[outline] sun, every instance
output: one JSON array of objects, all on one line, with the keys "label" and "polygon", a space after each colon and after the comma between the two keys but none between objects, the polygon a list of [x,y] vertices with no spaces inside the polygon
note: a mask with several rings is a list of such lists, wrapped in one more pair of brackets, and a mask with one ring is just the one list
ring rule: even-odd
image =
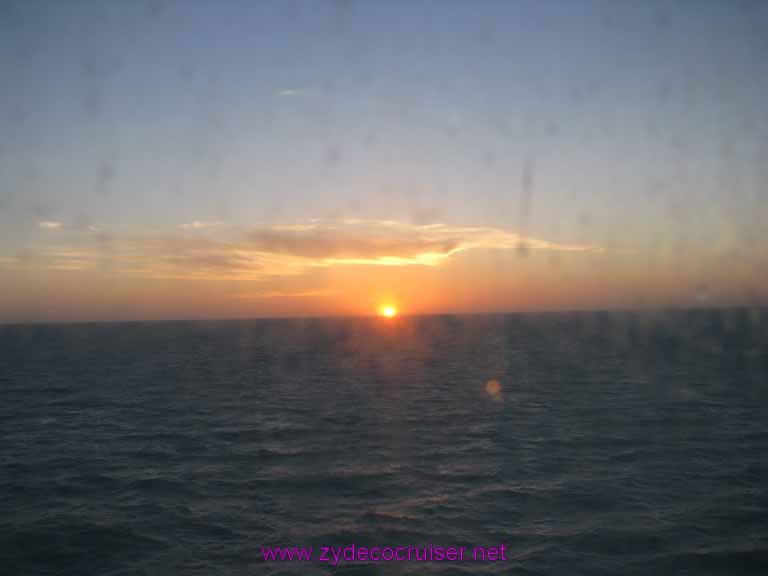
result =
[{"label": "sun", "polygon": [[381,316],[388,318],[392,318],[396,316],[398,312],[397,307],[390,305],[383,305],[379,311]]}]

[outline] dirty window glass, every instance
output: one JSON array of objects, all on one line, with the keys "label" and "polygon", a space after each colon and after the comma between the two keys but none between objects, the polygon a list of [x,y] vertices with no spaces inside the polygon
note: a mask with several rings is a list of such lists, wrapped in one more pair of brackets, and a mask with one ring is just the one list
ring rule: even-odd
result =
[{"label": "dirty window glass", "polygon": [[757,1],[223,1],[7,1],[0,4],[0,539],[0,560],[10,574],[616,574],[762,574],[768,561],[768,395],[768,202],[768,3]]}]

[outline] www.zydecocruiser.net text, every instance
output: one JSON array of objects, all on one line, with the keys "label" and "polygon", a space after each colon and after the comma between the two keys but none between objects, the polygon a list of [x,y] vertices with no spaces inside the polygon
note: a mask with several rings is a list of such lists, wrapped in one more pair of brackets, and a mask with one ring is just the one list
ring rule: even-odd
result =
[{"label": "www.zydecocruiser.net text", "polygon": [[375,546],[369,547],[353,545],[342,547],[300,547],[296,546],[286,547],[261,547],[262,556],[265,561],[282,561],[326,562],[335,566],[342,562],[491,562],[506,561],[506,546],[490,547],[447,547],[430,545],[426,546]]}]

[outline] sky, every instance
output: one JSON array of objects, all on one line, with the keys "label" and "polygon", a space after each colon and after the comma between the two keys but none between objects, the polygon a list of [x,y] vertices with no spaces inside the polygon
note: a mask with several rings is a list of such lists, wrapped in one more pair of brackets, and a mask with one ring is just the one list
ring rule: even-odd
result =
[{"label": "sky", "polygon": [[373,314],[385,304],[407,314],[710,306],[764,306],[768,301],[768,51],[768,3],[721,1],[495,1],[59,2],[34,1],[0,4],[0,322],[16,322]]}]

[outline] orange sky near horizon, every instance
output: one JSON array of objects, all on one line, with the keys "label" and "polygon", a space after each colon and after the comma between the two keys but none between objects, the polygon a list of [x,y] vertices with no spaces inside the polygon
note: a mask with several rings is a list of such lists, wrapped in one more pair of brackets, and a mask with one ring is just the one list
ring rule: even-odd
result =
[{"label": "orange sky near horizon", "polygon": [[[0,320],[5,322],[101,320],[133,320],[357,315],[376,315],[384,304],[396,306],[401,314],[512,312],[581,309],[618,309],[720,305],[764,305],[767,300],[765,274],[753,265],[753,259],[741,259],[715,252],[676,256],[608,248],[551,243],[536,239],[527,240],[529,248],[523,249],[497,230],[404,226],[394,235],[388,232],[395,224],[345,227],[337,223],[332,226],[320,224],[270,233],[268,245],[258,245],[259,252],[244,257],[244,246],[232,242],[219,245],[208,235],[181,235],[169,241],[166,254],[153,239],[139,250],[120,248],[122,240],[113,236],[109,251],[89,251],[83,247],[93,240],[89,235],[79,248],[59,249],[57,261],[53,248],[41,249],[37,256],[4,264],[5,281],[0,302]],[[83,235],[76,231],[66,244]],[[233,261],[233,254],[242,256],[243,261]],[[424,245],[433,251],[424,256]],[[60,247],[64,238],[54,236]]]}]

